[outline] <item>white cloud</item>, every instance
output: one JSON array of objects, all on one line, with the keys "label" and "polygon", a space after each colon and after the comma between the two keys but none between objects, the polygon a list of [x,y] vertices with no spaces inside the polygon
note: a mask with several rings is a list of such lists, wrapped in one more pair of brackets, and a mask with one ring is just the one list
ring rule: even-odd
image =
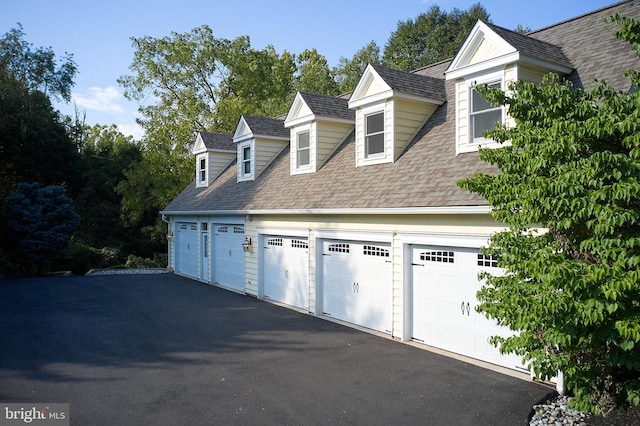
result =
[{"label": "white cloud", "polygon": [[123,98],[118,89],[112,86],[104,88],[96,87],[90,87],[84,94],[74,93],[72,96],[74,101],[77,105],[91,110],[95,110],[110,113],[121,113],[125,110],[123,108],[119,103]]},{"label": "white cloud", "polygon": [[136,141],[140,141],[143,137],[144,133],[143,129],[136,123],[130,124],[117,124],[117,128],[120,132],[126,136],[132,135]]}]

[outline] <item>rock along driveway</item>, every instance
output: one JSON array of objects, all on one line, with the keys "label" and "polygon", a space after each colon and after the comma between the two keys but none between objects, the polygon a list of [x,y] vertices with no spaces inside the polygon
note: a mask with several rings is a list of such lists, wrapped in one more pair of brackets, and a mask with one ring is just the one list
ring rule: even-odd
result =
[{"label": "rock along driveway", "polygon": [[525,425],[531,406],[549,394],[548,388],[317,318],[171,274],[8,279],[0,280],[0,402],[70,403],[71,425],[138,424],[186,425],[223,424],[277,425],[284,424],[334,424]]}]

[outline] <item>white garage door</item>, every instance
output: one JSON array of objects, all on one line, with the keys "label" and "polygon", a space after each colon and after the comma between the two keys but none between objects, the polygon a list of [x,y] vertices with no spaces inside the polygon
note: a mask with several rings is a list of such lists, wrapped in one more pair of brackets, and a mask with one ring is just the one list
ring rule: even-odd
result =
[{"label": "white garage door", "polygon": [[412,251],[412,276],[411,335],[414,340],[433,346],[477,359],[513,369],[522,369],[521,359],[514,355],[501,355],[496,347],[489,343],[489,338],[494,335],[507,336],[513,334],[508,329],[498,326],[496,322],[475,311],[477,301],[475,295],[482,285],[477,276],[480,271],[490,268],[496,273],[500,272],[494,259],[487,258],[474,249],[447,247],[413,246]]},{"label": "white garage door", "polygon": [[240,225],[222,224],[214,224],[212,277],[213,281],[223,286],[239,291],[244,291],[244,261],[245,257],[242,244],[244,240],[244,226]]},{"label": "white garage door", "polygon": [[263,250],[264,281],[264,297],[303,309],[309,309],[309,286],[308,263],[308,240],[304,238],[297,238],[282,236],[265,236]]},{"label": "white garage door", "polygon": [[345,241],[323,241],[323,311],[326,315],[386,333],[391,333],[392,327],[392,273],[390,251],[390,245],[382,243]]},{"label": "white garage door", "polygon": [[176,252],[175,267],[176,272],[193,277],[197,277],[197,266],[198,256],[197,251],[198,245],[198,229],[196,223],[182,223],[178,222],[176,226],[177,231],[175,235],[175,248]]}]

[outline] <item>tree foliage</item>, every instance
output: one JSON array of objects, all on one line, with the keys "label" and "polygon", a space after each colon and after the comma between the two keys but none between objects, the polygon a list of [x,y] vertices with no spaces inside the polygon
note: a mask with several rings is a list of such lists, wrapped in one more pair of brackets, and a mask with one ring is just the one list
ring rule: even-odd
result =
[{"label": "tree foliage", "polygon": [[32,44],[28,43],[24,40],[25,35],[19,23],[17,28],[12,29],[0,39],[0,67],[4,69],[30,91],[39,90],[47,96],[53,96],[55,99],[69,101],[71,97],[71,90],[74,84],[74,79],[78,69],[73,59],[73,55],[65,53],[59,66],[54,51],[50,48],[41,48],[34,49]]},{"label": "tree foliage", "polygon": [[[505,105],[517,124],[514,128],[501,127],[486,134],[505,145],[498,149],[480,149],[481,159],[500,168],[498,175],[478,174],[459,183],[461,187],[484,196],[493,207],[492,216],[510,228],[493,236],[486,254],[497,256],[506,273],[502,276],[486,276],[486,286],[478,293],[479,311],[518,332],[514,337],[493,339],[502,351],[522,354],[538,377],[549,378],[562,371],[576,407],[606,414],[614,406],[638,405],[640,401],[640,198],[640,96],[638,92],[618,92],[602,81],[592,90],[578,89],[550,74],[541,85],[521,82],[513,83],[510,96],[485,86],[480,89],[491,102]],[[639,22],[617,16],[613,19],[622,26],[616,35],[630,41],[637,53],[640,30]],[[635,87],[640,87],[638,73],[630,72]]]},{"label": "tree foliage", "polygon": [[9,198],[9,219],[16,252],[22,262],[36,266],[39,274],[45,270],[49,264],[65,254],[69,240],[78,223],[80,218],[74,211],[72,201],[63,187],[54,185],[42,187],[36,183],[21,183],[16,191]]},{"label": "tree foliage", "polygon": [[455,8],[450,12],[443,11],[436,5],[431,6],[427,12],[419,15],[414,19],[399,22],[396,31],[391,34],[384,49],[383,60],[385,66],[410,71],[454,56],[462,45],[473,27],[479,19],[490,23],[489,15],[485,9],[480,3],[476,3],[464,11]]},{"label": "tree foliage", "polygon": [[346,93],[354,90],[368,64],[380,64],[382,60],[380,47],[373,40],[356,52],[351,59],[340,57],[338,65],[334,71],[334,73],[339,89],[340,93]]},{"label": "tree foliage", "polygon": [[297,73],[294,77],[294,88],[298,91],[302,91],[333,96],[338,95],[339,88],[332,71],[325,57],[319,54],[315,48],[313,49],[308,49],[296,56]]}]

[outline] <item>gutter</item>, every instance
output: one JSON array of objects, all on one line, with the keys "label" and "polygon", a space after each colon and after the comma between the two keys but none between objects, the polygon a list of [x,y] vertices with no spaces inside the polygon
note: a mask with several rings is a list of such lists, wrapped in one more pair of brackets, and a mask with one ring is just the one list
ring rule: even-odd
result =
[{"label": "gutter", "polygon": [[160,212],[163,217],[168,216],[191,215],[273,215],[459,215],[482,214],[489,214],[492,210],[491,206],[485,205],[480,206],[459,206],[437,207],[417,207],[395,208],[334,208],[302,209],[250,209],[228,210],[206,210],[178,211],[164,210]]}]

